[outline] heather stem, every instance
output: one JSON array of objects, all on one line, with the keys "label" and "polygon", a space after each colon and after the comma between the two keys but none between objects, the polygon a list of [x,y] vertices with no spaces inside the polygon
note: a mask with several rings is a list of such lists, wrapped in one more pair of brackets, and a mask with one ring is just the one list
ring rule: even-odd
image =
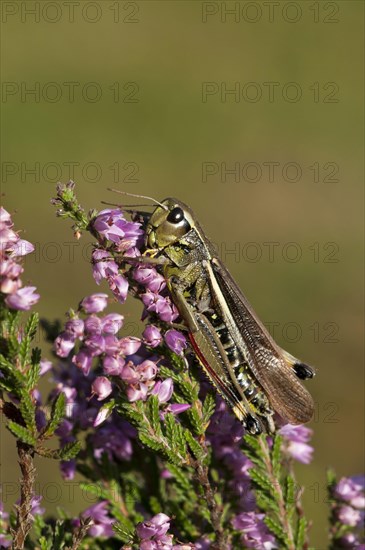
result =
[{"label": "heather stem", "polygon": [[77,550],[79,547],[82,541],[86,535],[88,530],[92,524],[93,523],[91,518],[80,518],[80,526],[76,528],[74,532],[73,533],[72,541],[72,545],[66,548],[65,550]]},{"label": "heather stem", "polygon": [[201,462],[197,462],[196,467],[196,475],[198,481],[204,489],[205,496],[209,511],[210,511],[211,519],[214,531],[216,535],[216,541],[211,546],[212,550],[228,550],[228,542],[226,539],[221,523],[221,511],[214,497],[214,493],[209,480],[208,471],[208,467],[203,465]]},{"label": "heather stem", "polygon": [[20,469],[22,473],[22,477],[20,483],[20,502],[17,508],[17,518],[15,530],[13,532],[13,537],[12,550],[23,550],[26,538],[33,524],[32,505],[33,490],[35,481],[35,469],[33,461],[34,451],[30,446],[20,441],[17,441],[17,445]]},{"label": "heather stem", "polygon": [[[295,503],[295,507],[298,519],[304,517],[304,512],[301,497],[304,491],[300,490],[297,495]],[[310,545],[309,540],[308,532],[311,527],[311,522],[309,522],[305,534],[305,539],[302,548],[302,550],[308,550]],[[291,458],[289,461],[288,468],[291,476],[296,483],[295,471],[294,473],[293,462]]]},{"label": "heather stem", "polygon": [[260,445],[264,458],[267,470],[267,473],[271,481],[273,487],[275,491],[276,498],[279,510],[278,515],[285,533],[287,534],[288,542],[287,550],[295,550],[295,545],[293,532],[291,523],[287,515],[286,510],[285,500],[280,482],[276,477],[274,473],[269,450],[266,441],[264,441],[262,437],[258,437]]}]

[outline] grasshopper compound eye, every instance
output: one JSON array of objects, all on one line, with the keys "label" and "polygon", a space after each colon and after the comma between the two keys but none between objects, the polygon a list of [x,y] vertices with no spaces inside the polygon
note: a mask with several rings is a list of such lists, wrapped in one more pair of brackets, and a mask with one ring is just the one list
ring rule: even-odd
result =
[{"label": "grasshopper compound eye", "polygon": [[180,222],[184,219],[184,212],[181,207],[176,207],[171,210],[166,219],[167,219],[167,221],[174,224],[178,224]]}]

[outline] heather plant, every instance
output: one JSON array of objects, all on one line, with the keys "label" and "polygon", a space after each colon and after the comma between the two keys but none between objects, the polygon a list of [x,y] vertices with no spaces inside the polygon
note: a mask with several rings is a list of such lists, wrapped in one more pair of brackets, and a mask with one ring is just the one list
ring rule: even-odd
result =
[{"label": "heather plant", "polygon": [[[3,510],[0,526],[0,544],[2,548],[51,550],[56,549],[205,549],[220,550],[241,548],[272,549],[310,549],[310,521],[306,518],[301,501],[303,489],[296,481],[294,470],[296,460],[307,465],[312,460],[311,430],[305,426],[281,425],[274,436],[254,436],[245,434],[242,426],[232,415],[204,377],[184,333],[178,311],[170,298],[164,277],[158,268],[138,262],[144,251],[144,224],[137,214],[128,220],[118,207],[86,213],[76,200],[74,182],[58,186],[54,202],[59,217],[71,220],[76,238],[89,231],[94,241],[91,266],[95,284],[107,289],[82,298],[79,304],[70,304],[67,319],[56,325],[46,320],[40,321],[53,347],[53,358],[43,358],[33,342],[39,323],[34,307],[39,299],[36,288],[21,284],[22,257],[33,251],[33,246],[14,231],[10,214],[2,208],[0,220],[1,256],[1,316],[0,365],[1,407],[8,429],[14,437],[21,472],[20,497],[9,512]],[[336,479],[333,472],[329,472],[329,548],[364,548],[361,529],[365,506],[364,477]],[[36,473],[34,456],[60,461],[60,476],[71,481],[77,472],[83,476],[82,489],[94,495],[96,503],[73,518],[63,509],[57,518],[49,516],[35,490]],[[144,329],[139,337],[120,335],[128,305],[128,295],[138,299],[143,306]],[[39,380],[46,376],[52,387],[48,396],[40,395]]]}]

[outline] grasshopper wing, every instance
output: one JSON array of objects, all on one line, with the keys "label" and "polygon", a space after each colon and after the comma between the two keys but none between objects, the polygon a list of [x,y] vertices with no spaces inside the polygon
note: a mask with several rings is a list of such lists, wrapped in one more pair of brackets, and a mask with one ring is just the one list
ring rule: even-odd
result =
[{"label": "grasshopper wing", "polygon": [[218,308],[219,307],[221,293],[229,309],[229,313],[221,309],[222,314],[230,328],[232,337],[246,359],[252,373],[267,395],[275,411],[288,422],[294,424],[299,424],[307,422],[312,418],[314,410],[314,404],[311,396],[307,390],[302,386],[280,347],[274,341],[262,323],[226,268],[217,258],[212,258],[211,263],[212,271],[214,276],[211,290]]}]

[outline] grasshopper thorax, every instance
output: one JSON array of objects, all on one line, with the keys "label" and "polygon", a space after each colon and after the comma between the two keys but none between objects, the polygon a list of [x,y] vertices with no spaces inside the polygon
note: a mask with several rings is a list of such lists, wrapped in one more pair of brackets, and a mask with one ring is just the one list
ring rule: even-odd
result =
[{"label": "grasshopper thorax", "polygon": [[189,207],[180,201],[173,198],[168,198],[162,201],[161,206],[157,206],[150,218],[147,225],[145,243],[147,248],[164,248],[178,241],[192,229],[195,225],[193,215]]}]

